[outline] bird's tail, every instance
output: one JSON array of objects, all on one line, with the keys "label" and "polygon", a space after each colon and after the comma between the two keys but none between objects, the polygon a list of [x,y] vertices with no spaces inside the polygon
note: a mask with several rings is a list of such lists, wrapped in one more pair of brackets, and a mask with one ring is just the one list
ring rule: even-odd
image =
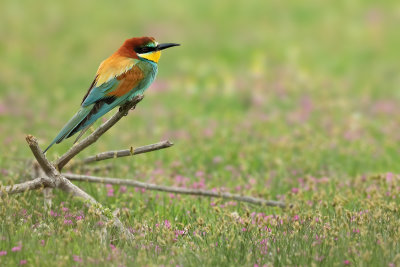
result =
[{"label": "bird's tail", "polygon": [[51,143],[44,151],[45,154],[51,146],[52,147],[54,144],[59,143],[66,138],[70,137],[71,136],[76,133],[79,129],[77,128],[81,128],[82,123],[88,116],[91,112],[94,107],[94,104],[86,107],[81,107],[79,111],[74,115],[62,129],[56,137]]}]

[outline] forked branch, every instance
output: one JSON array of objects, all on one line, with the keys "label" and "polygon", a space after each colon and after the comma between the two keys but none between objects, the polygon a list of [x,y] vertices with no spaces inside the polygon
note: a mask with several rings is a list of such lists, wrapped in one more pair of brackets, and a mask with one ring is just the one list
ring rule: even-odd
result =
[{"label": "forked branch", "polygon": [[59,188],[73,195],[74,196],[79,197],[85,201],[91,206],[98,210],[101,215],[103,220],[108,221],[112,221],[113,225],[119,229],[128,239],[133,239],[133,235],[126,229],[118,218],[112,215],[112,218],[108,218],[103,212],[104,209],[100,203],[98,202],[91,196],[72,183],[57,171],[51,164],[47,159],[38,145],[36,138],[30,135],[28,135],[26,139],[28,143],[31,150],[39,164],[43,169],[50,180],[54,183],[55,187]]}]

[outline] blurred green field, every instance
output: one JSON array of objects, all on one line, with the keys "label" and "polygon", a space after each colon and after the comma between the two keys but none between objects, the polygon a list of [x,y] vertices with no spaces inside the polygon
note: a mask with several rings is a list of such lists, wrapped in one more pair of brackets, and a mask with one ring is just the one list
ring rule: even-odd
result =
[{"label": "blurred green field", "polygon": [[[58,266],[264,266],[400,266],[400,218],[399,213],[400,173],[399,156],[400,126],[400,51],[400,4],[396,1],[251,1],[107,1],[5,1],[0,2],[0,183],[4,185],[29,180],[26,160],[32,158],[24,136],[29,133],[38,137],[42,148],[46,147],[77,109],[92,80],[100,62],[116,50],[125,39],[136,36],[154,36],[158,41],[182,43],[181,47],[165,51],[160,60],[158,77],[138,107],[79,157],[88,156],[102,151],[135,147],[168,139],[175,144],[172,148],[142,155],[97,164],[113,163],[113,169],[95,174],[169,185],[221,190],[270,199],[279,199],[295,205],[292,209],[260,207],[235,202],[174,195],[99,185],[79,184],[110,210],[121,208],[121,220],[136,234],[135,247],[115,234],[110,240],[100,240],[99,218],[79,202],[58,191],[54,196],[52,213],[44,211],[42,193],[33,192],[0,200],[0,265]],[[46,155],[55,159],[72,145],[73,137],[52,148]]]}]

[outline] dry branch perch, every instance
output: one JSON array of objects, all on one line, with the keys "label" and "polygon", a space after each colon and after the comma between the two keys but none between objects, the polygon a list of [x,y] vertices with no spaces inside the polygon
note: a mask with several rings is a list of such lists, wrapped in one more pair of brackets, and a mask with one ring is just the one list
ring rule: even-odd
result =
[{"label": "dry branch perch", "polygon": [[173,193],[203,196],[220,198],[229,199],[245,202],[253,204],[269,206],[277,206],[285,209],[285,203],[278,201],[267,200],[248,196],[241,196],[236,194],[226,193],[220,193],[206,190],[202,190],[183,188],[177,187],[163,186],[125,179],[112,178],[89,176],[85,175],[67,174],[63,174],[67,179],[75,181],[83,181],[97,183],[105,183],[131,186],[140,188],[144,188],[150,190],[160,191]]},{"label": "dry branch perch", "polygon": [[88,202],[88,204],[94,207],[98,210],[101,215],[103,220],[108,221],[112,221],[114,226],[118,228],[126,237],[132,240],[134,236],[126,229],[118,218],[113,215],[112,218],[109,218],[104,214],[102,205],[98,202],[91,196],[73,184],[67,179],[58,172],[54,167],[46,158],[42,151],[39,147],[36,138],[30,135],[29,134],[26,138],[30,148],[36,159],[50,180],[54,183],[55,187],[59,188],[75,196],[79,197]]},{"label": "dry branch perch", "polygon": [[64,166],[76,155],[89,146],[98,140],[98,138],[102,135],[119,121],[122,117],[126,116],[130,109],[134,108],[145,96],[141,95],[136,97],[132,101],[128,102],[119,108],[119,111],[115,114],[108,120],[95,130],[94,132],[77,144],[73,146],[62,156],[57,160],[54,164],[60,172]]},{"label": "dry branch perch", "polygon": [[93,156],[86,158],[80,162],[74,163],[77,164],[84,164],[91,163],[96,161],[100,161],[114,158],[130,156],[145,153],[162,149],[167,148],[173,145],[174,144],[167,140],[166,141],[162,141],[157,143],[139,147],[135,148],[131,147],[130,149],[122,150],[111,151],[103,152]]},{"label": "dry branch perch", "polygon": [[[49,187],[45,187],[42,192],[43,192],[44,201],[44,205],[46,210],[50,210],[52,205],[52,199],[53,193],[52,195],[53,188]],[[46,175],[40,166],[35,160],[31,165],[33,166],[32,171],[32,179],[34,179],[38,177],[46,177]]]},{"label": "dry branch perch", "polygon": [[22,193],[26,191],[32,190],[49,187],[54,187],[55,185],[53,181],[47,177],[42,177],[34,179],[33,180],[18,184],[7,186],[1,186],[0,184],[0,197],[6,194],[11,194]]}]

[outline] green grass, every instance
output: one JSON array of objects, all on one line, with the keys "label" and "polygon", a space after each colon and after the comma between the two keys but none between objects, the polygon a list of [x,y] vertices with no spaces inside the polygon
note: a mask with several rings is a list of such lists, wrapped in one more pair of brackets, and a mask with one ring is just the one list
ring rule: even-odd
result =
[{"label": "green grass", "polygon": [[[168,139],[175,144],[172,148],[129,158],[112,160],[113,168],[96,174],[168,185],[225,189],[230,192],[270,199],[281,199],[293,204],[293,208],[283,210],[215,199],[173,195],[113,187],[114,196],[107,196],[110,189],[103,185],[77,183],[110,210],[121,209],[120,219],[134,232],[136,238],[133,247],[110,226],[108,239],[101,241],[101,219],[80,202],[56,190],[51,213],[44,210],[42,193],[34,192],[0,199],[0,256],[0,265],[11,266],[22,264],[44,266],[111,266],[255,266],[344,266],[400,266],[400,222],[399,209],[400,177],[399,152],[400,126],[399,55],[400,37],[398,33],[400,5],[395,1],[280,1],[140,1],[71,1],[63,3],[52,1],[5,1],[0,9],[0,181],[3,185],[21,182],[30,178],[27,160],[33,158],[23,138],[29,133],[38,137],[41,147],[45,148],[76,110],[101,61],[112,53],[126,38],[145,35],[155,36],[160,42],[177,42],[183,45],[164,52],[160,61],[157,80],[138,107],[79,157],[88,156],[101,151],[139,146]],[[50,149],[48,157],[54,159],[70,147],[73,140],[68,140]]]}]

